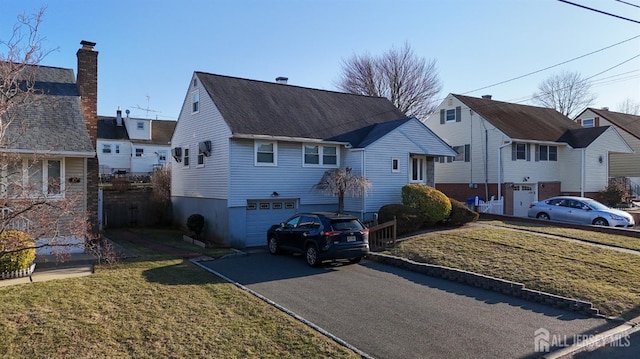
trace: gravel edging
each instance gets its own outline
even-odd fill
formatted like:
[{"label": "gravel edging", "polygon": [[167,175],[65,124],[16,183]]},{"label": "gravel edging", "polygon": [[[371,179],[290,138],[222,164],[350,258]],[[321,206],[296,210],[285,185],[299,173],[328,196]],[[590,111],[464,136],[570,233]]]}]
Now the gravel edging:
[{"label": "gravel edging", "polygon": [[412,260],[380,253],[370,252],[367,259],[377,262],[398,267],[415,272],[425,274],[430,276],[458,282],[504,294],[534,302],[552,306],[558,308],[593,316],[602,317],[599,313],[599,310],[593,307],[591,302],[584,301],[529,289],[522,283],[505,280],[472,272],[443,266],[417,262]]}]

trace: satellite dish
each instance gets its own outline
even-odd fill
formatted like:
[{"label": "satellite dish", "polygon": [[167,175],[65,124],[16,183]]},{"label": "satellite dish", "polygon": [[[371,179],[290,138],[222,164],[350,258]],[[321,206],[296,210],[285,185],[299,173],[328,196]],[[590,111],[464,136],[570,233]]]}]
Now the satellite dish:
[{"label": "satellite dish", "polygon": [[130,114],[130,110],[128,109],[127,108],[125,112],[128,116]]}]

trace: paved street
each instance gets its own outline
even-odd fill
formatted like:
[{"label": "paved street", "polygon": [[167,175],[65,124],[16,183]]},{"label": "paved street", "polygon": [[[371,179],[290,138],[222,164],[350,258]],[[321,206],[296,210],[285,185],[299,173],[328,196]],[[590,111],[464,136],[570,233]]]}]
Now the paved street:
[{"label": "paved street", "polygon": [[534,352],[534,331],[542,327],[554,334],[572,337],[577,334],[602,332],[618,324],[595,318],[591,318],[488,291],[411,272],[365,260],[359,265],[326,265],[320,268],[309,268],[301,256],[272,256],[265,252],[258,252],[243,256],[201,263],[208,267],[242,284],[308,320],[373,357],[380,358],[509,358],[538,357],[541,353]]}]

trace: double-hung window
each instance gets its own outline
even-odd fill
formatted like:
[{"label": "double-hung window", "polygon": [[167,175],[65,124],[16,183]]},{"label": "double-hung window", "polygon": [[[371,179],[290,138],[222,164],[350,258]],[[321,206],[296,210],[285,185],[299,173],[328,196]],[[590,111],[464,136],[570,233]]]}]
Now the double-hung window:
[{"label": "double-hung window", "polygon": [[530,144],[526,143],[520,143],[514,142],[516,143],[512,143],[512,161],[521,160],[531,161],[530,154]]},{"label": "double-hung window", "polygon": [[199,90],[196,90],[192,92],[192,113],[196,113],[199,112]]},{"label": "double-hung window", "polygon": [[557,146],[541,145],[539,145],[538,148],[537,155],[537,159],[540,161],[557,161]]},{"label": "double-hung window", "polygon": [[103,144],[102,153],[107,154],[111,154],[111,144]]},{"label": "double-hung window", "polygon": [[338,162],[338,156],[339,154],[337,146],[323,145],[307,144],[303,144],[303,166],[318,166],[337,167],[339,163]]},{"label": "double-hung window", "polygon": [[254,146],[255,158],[254,165],[259,166],[277,166],[277,142],[267,141],[255,141]]},{"label": "double-hung window", "polygon": [[140,148],[136,148],[135,151],[135,156],[138,157],[142,157],[144,154],[144,149]]},{"label": "double-hung window", "polygon": [[183,167],[189,167],[189,161],[190,155],[188,146],[183,149],[183,156],[182,160],[183,163]]}]

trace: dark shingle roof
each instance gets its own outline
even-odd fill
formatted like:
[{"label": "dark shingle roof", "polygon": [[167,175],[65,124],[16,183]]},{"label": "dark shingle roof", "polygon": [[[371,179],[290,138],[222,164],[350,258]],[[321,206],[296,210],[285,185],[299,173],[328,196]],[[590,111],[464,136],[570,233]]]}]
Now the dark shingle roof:
[{"label": "dark shingle roof", "polygon": [[170,144],[171,139],[177,123],[176,121],[160,120],[151,120],[152,131],[150,143],[155,144],[162,145],[166,145]]},{"label": "dark shingle roof", "polygon": [[601,117],[607,120],[616,126],[627,132],[640,140],[640,116],[622,113],[596,109],[588,108],[590,110]]},{"label": "dark shingle roof", "polygon": [[357,129],[353,131],[330,138],[328,140],[340,142],[347,142],[356,148],[364,148],[400,126],[410,120],[412,118],[404,118],[371,125]]},{"label": "dark shingle roof", "polygon": [[557,139],[556,142],[563,142],[568,144],[574,148],[586,148],[596,139],[607,130],[611,126],[601,126],[599,127],[594,127],[574,129],[568,130]]},{"label": "dark shingle roof", "polygon": [[115,117],[102,116],[98,116],[97,137],[98,139],[121,140],[128,140],[129,137],[125,125],[117,126]]},{"label": "dark shingle roof", "polygon": [[374,124],[407,117],[387,99],[382,97],[371,97],[330,91],[313,89],[290,85],[237,78],[200,72],[195,72],[196,75],[218,108],[233,134],[265,135],[325,139]]},{"label": "dark shingle roof", "polygon": [[482,98],[477,98],[454,94],[454,96],[475,112],[510,137],[514,139],[545,141],[555,141],[566,131],[570,129],[578,129],[580,126],[565,116],[553,109],[498,101]]},{"label": "dark shingle roof", "polygon": [[80,102],[80,97],[77,89],[73,70],[61,68],[40,66],[28,66],[27,71],[32,74],[35,81],[34,87],[39,95],[34,98],[34,102],[24,106],[18,106],[4,114],[3,118],[12,117],[13,121],[7,130],[4,139],[10,143],[9,148],[16,150],[46,152],[95,152],[85,124]]}]

